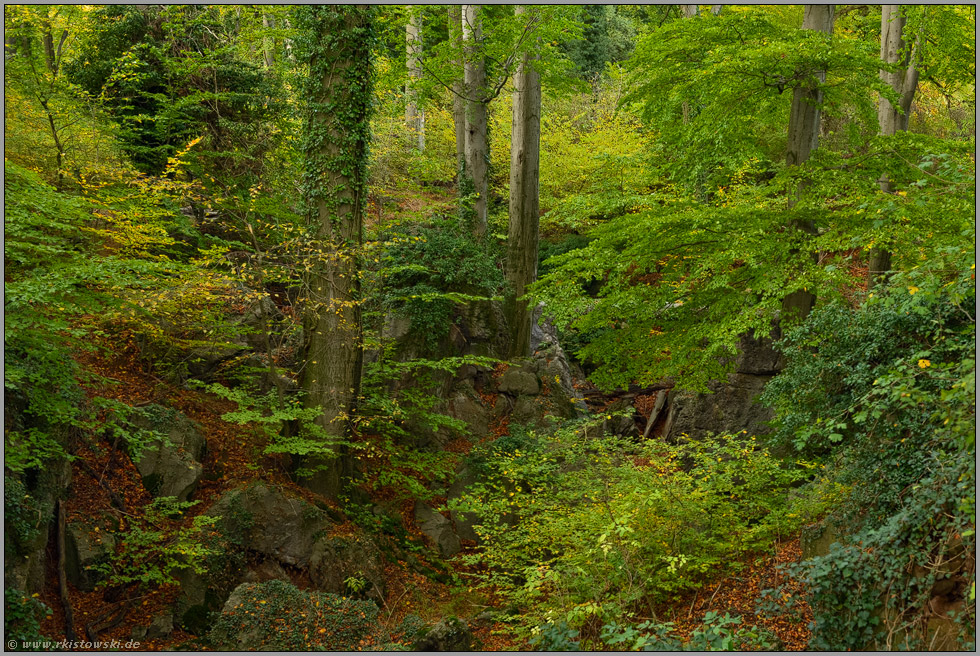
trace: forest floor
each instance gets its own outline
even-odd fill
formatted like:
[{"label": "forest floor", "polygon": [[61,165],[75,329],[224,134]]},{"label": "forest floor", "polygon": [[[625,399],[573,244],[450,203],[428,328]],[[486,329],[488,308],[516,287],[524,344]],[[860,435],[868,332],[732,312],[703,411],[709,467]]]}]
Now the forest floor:
[{"label": "forest floor", "polygon": [[[203,391],[183,389],[156,377],[141,360],[136,340],[123,336],[109,348],[79,354],[76,359],[87,370],[103,378],[103,382],[87,385],[88,393],[122,401],[135,407],[157,402],[178,409],[199,424],[208,444],[203,477],[192,499],[200,502],[186,514],[188,523],[231,488],[259,478],[308,498],[312,494],[290,479],[284,462],[261,454],[261,442],[248,428],[226,422],[220,416],[235,406]],[[764,627],[777,636],[786,650],[804,650],[808,639],[809,607],[797,600],[792,619],[762,617],[755,613],[756,599],[763,589],[774,588],[782,575],[777,566],[800,559],[799,539],[776,544],[771,553],[747,557],[728,568],[731,573],[656,609],[658,619],[674,623],[677,637],[688,637],[708,611],[741,616],[743,625]],[[66,509],[67,521],[83,520],[105,531],[126,530],[151,500],[129,455],[103,438],[78,439]],[[380,613],[379,635],[394,628],[410,612],[431,623],[448,615],[472,617],[504,605],[493,592],[466,585],[474,571],[462,559],[477,548],[472,544],[465,545],[464,552],[447,563],[462,584],[442,584],[399,562],[386,565],[388,594]],[[133,626],[145,625],[174,602],[179,591],[174,584],[141,590],[136,586],[82,591],[69,584],[69,598],[73,612],[76,639],[131,641]],[[58,591],[57,555],[52,544],[42,601],[54,612],[42,624],[42,634],[60,639],[65,636],[64,614]],[[499,651],[527,649],[508,624],[490,621],[473,626],[479,649]],[[142,642],[143,650],[173,650],[197,638],[178,629],[164,639]],[[412,512],[401,513],[409,536],[422,540]],[[493,432],[507,432],[503,424]]]}]

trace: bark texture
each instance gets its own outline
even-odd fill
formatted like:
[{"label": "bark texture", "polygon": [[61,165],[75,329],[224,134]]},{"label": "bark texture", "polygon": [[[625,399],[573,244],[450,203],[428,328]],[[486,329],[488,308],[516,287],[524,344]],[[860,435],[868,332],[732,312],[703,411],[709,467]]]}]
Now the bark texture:
[{"label": "bark texture", "polygon": [[[809,79],[795,89],[791,107],[786,158],[787,166],[799,165],[806,161],[814,150],[818,148],[821,117],[821,106],[824,96],[818,86],[826,81],[826,72],[821,70],[810,71]],[[835,5],[805,5],[802,29],[832,34],[834,25]],[[806,317],[815,305],[816,297],[807,290],[800,289],[793,292],[782,300],[782,318],[794,317],[801,320]],[[793,207],[797,203],[802,187],[790,192],[789,206]],[[810,222],[793,225],[794,228],[813,233],[816,229]]]},{"label": "bark texture", "polygon": [[[906,20],[900,5],[882,5],[881,36],[881,60],[887,64],[900,64],[900,68],[893,72],[880,70],[880,78],[899,95],[899,104],[896,108],[886,97],[879,97],[878,108],[879,133],[883,135],[893,135],[897,132],[907,130],[911,107],[917,87],[919,74],[916,64],[917,44],[909,48],[903,38]],[[887,273],[891,268],[891,252],[886,248],[876,247],[871,250],[869,260],[868,283],[869,289],[875,285],[886,280]],[[884,175],[878,180],[881,190],[886,193],[891,191],[891,183],[888,177]]]},{"label": "bark texture", "polygon": [[[541,89],[540,74],[533,69],[531,60],[525,55],[514,77],[510,180],[509,221],[507,260],[507,277],[514,295],[510,319],[512,357],[522,357],[530,355],[532,313],[527,302],[517,300],[526,293],[527,286],[536,280],[538,256],[539,210],[539,168]],[[525,13],[525,7],[518,6],[517,13]]]},{"label": "bark texture", "polygon": [[[359,266],[362,235],[364,197],[366,191],[370,104],[370,41],[356,36],[363,33],[370,18],[365,8],[352,9],[334,5],[319,8],[323,12],[340,14],[318,21],[324,32],[312,37],[317,41],[310,59],[313,90],[308,128],[316,143],[306,152],[312,210],[311,227],[316,239],[311,258],[312,269],[306,279],[308,299],[304,322],[306,357],[303,382],[308,404],[324,410],[317,422],[337,442],[348,436],[360,386],[363,355]],[[305,483],[311,490],[335,499],[353,472],[353,462],[343,449],[336,448],[337,457],[309,463],[327,466]]]},{"label": "bark texture", "polygon": [[406,125],[413,140],[421,153],[425,147],[425,119],[424,110],[418,106],[418,99],[412,83],[422,77],[421,59],[422,55],[421,14],[417,7],[408,6],[409,17],[406,27],[406,66],[408,73],[409,81],[406,85],[406,101],[405,117]]},{"label": "bark texture", "polygon": [[[459,175],[465,168],[465,116],[464,85],[462,80],[455,80],[452,87],[453,107],[453,116],[456,140],[457,171]],[[450,38],[456,38],[456,52],[462,52],[463,46],[461,27],[462,27],[462,10],[460,5],[450,5],[448,9],[449,31]],[[457,61],[455,67],[458,71],[462,65],[462,61]]]},{"label": "bark texture", "polygon": [[[274,38],[267,36],[263,36],[263,61],[265,69],[271,69],[275,63],[275,45]],[[270,30],[275,28],[275,18],[264,12],[262,16],[263,30]]]},{"label": "bark texture", "polygon": [[480,46],[482,34],[479,5],[462,5],[462,29],[464,44],[465,131],[465,174],[472,181],[475,198],[472,230],[475,236],[482,237],[486,232],[487,225],[488,167],[489,156],[487,138],[487,106],[483,99],[486,88],[486,74]]}]

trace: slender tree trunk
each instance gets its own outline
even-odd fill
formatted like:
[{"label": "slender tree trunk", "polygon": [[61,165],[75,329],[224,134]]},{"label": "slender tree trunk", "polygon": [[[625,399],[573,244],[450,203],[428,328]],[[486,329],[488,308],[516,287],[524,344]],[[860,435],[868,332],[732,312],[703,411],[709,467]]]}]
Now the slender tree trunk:
[{"label": "slender tree trunk", "polygon": [[[507,250],[507,277],[514,295],[510,315],[511,357],[529,356],[532,314],[527,302],[519,300],[526,292],[527,286],[536,280],[538,257],[539,221],[539,168],[541,89],[540,74],[532,68],[530,57],[525,55],[514,77],[510,181],[509,224]],[[525,13],[525,7],[517,6],[517,13]]]},{"label": "slender tree trunk", "polygon": [[422,76],[421,60],[422,54],[422,46],[421,25],[422,17],[420,7],[408,5],[409,17],[406,27],[406,65],[409,79],[406,85],[406,101],[405,119],[407,127],[420,152],[424,152],[425,142],[425,120],[424,111],[418,105],[416,92],[412,84]]},{"label": "slender tree trunk", "polygon": [[481,43],[483,39],[480,16],[481,5],[463,5],[462,27],[464,44],[464,86],[466,99],[465,104],[465,173],[472,182],[475,199],[473,206],[474,214],[471,225],[474,236],[481,237],[486,233],[487,221],[488,177],[487,106],[483,98],[486,91],[486,78]]},{"label": "slender tree trunk", "polygon": [[[453,83],[452,95],[453,99],[453,116],[456,140],[457,172],[461,180],[465,165],[465,116],[464,85],[462,79],[457,78]],[[450,5],[448,9],[449,31],[450,38],[456,38],[456,51],[462,54],[463,47],[462,32],[462,10],[460,5]],[[462,66],[462,59],[455,62],[457,72]]]},{"label": "slender tree trunk", "polygon": [[[880,70],[880,79],[894,89],[899,97],[899,106],[895,107],[884,97],[879,97],[878,108],[879,133],[883,135],[893,135],[897,132],[907,130],[910,111],[917,87],[919,74],[916,63],[918,41],[909,52],[903,38],[906,20],[900,5],[882,5],[881,36],[881,60],[887,64],[901,64],[902,68],[894,72]],[[887,274],[891,269],[891,253],[889,249],[876,246],[871,251],[869,259],[868,284],[869,289],[887,279]],[[891,180],[884,174],[879,180],[880,189],[887,193],[891,191]]]},{"label": "slender tree trunk", "polygon": [[[306,282],[308,297],[304,319],[306,362],[302,379],[308,405],[323,409],[318,423],[335,443],[351,437],[353,417],[360,388],[363,348],[360,297],[360,258],[364,204],[366,197],[368,140],[371,103],[371,8],[367,6],[324,5],[304,7],[308,13],[310,78],[308,90],[310,107],[305,147],[307,187],[312,232],[316,235]],[[337,457],[307,461],[322,469],[305,483],[311,490],[336,499],[353,472],[353,461],[344,449],[333,447]]]},{"label": "slender tree trunk", "polygon": [[[263,57],[264,67],[269,70],[274,66],[275,60],[275,42],[274,38],[264,34],[263,39]],[[267,31],[275,28],[275,18],[264,12],[262,18],[263,28]]]},{"label": "slender tree trunk", "polygon": [[[826,80],[826,71],[813,71],[809,80],[795,89],[791,107],[786,158],[787,166],[800,165],[808,159],[811,153],[818,147],[823,95],[818,86]],[[819,31],[832,35],[835,15],[835,5],[805,5],[802,29]],[[782,302],[782,318],[794,316],[800,320],[804,319],[812,309],[816,301],[816,296],[806,290],[801,289],[790,293]],[[792,227],[811,233],[815,233],[815,226],[810,222],[799,222]],[[789,207],[793,207],[798,201],[802,187],[790,191]]]}]

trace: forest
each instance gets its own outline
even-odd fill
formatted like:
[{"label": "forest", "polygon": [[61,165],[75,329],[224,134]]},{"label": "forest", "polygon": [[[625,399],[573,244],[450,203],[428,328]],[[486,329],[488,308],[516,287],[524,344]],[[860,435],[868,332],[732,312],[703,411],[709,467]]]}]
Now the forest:
[{"label": "forest", "polygon": [[976,390],[975,5],[8,5],[4,9],[4,639],[7,650],[700,651],[976,650]]}]

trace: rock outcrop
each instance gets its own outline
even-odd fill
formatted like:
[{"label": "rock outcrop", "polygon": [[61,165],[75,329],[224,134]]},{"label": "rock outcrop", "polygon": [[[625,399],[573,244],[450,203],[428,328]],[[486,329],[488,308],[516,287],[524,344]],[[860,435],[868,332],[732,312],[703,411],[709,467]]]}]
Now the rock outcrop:
[{"label": "rock outcrop", "polygon": [[186,502],[195,489],[203,473],[201,461],[207,443],[195,423],[180,412],[158,405],[151,405],[142,409],[134,419],[136,425],[160,435],[143,446],[130,442],[130,448],[136,465],[147,491],[158,497],[171,496]]}]

